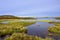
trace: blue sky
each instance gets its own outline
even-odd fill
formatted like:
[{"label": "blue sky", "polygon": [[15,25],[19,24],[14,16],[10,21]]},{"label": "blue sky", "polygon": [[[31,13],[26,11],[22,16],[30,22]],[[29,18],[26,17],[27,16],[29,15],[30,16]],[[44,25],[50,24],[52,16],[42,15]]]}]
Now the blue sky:
[{"label": "blue sky", "polygon": [[0,0],[0,15],[9,15],[22,16],[60,16],[60,0]]}]

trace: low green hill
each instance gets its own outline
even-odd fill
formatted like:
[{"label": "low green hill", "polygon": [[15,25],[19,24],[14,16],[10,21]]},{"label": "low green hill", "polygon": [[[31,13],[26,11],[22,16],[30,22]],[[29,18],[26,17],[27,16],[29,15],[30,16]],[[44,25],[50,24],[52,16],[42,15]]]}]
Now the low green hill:
[{"label": "low green hill", "polygon": [[0,19],[36,19],[33,17],[19,17],[11,15],[2,15],[1,17],[0,15]]}]

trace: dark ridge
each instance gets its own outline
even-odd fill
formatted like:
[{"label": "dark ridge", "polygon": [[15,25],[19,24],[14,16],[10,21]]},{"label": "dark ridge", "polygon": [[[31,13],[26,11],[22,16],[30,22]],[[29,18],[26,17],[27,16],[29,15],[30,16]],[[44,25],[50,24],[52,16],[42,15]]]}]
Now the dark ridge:
[{"label": "dark ridge", "polygon": [[0,15],[0,19],[36,19],[33,17],[19,17],[11,15],[2,15],[1,17]]}]

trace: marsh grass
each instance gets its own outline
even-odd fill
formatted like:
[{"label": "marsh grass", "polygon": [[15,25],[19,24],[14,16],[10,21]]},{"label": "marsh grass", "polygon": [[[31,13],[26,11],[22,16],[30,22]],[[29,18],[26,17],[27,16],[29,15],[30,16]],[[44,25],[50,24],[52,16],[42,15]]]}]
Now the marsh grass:
[{"label": "marsh grass", "polygon": [[5,40],[53,40],[53,39],[48,37],[44,38],[39,37],[35,36],[28,35],[26,34],[27,30],[27,27],[25,27],[33,24],[36,22],[31,21],[33,22],[21,22],[17,20],[6,20],[8,19],[4,20],[5,19],[1,20],[0,21],[1,22],[9,21],[8,22],[7,24],[0,23],[0,37],[3,35],[10,35],[10,36],[5,38]]},{"label": "marsh grass", "polygon": [[22,32],[26,33],[27,32],[27,28],[25,27],[20,28],[22,27],[0,27],[0,36],[4,35],[11,34],[15,32],[19,32],[22,33]]},{"label": "marsh grass", "polygon": [[51,20],[41,20],[38,22],[54,22]]},{"label": "marsh grass", "polygon": [[[0,36],[10,34],[17,32],[15,33],[22,33],[22,32],[26,33],[27,31],[27,27],[26,26],[36,23],[34,22],[22,22],[17,21],[13,22],[9,22],[6,24],[0,23]],[[3,19],[2,21],[4,21]],[[13,21],[12,19],[11,21]]]},{"label": "marsh grass", "polygon": [[5,40],[54,40],[54,39],[47,37],[44,39],[40,37],[28,35],[24,33],[13,33],[11,36],[6,38]]},{"label": "marsh grass", "polygon": [[56,25],[51,27],[47,30],[50,32],[60,34],[60,22],[53,22],[52,24]]}]

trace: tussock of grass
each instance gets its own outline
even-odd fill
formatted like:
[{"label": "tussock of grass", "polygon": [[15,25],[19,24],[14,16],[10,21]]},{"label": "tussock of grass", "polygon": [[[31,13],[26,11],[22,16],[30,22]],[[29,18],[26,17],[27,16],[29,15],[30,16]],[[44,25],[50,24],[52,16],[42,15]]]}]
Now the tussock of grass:
[{"label": "tussock of grass", "polygon": [[54,22],[52,23],[56,25],[51,27],[48,29],[49,32],[56,33],[60,34],[60,22]]},{"label": "tussock of grass", "polygon": [[21,27],[0,27],[0,36],[4,35],[11,34],[15,32],[19,32],[22,33],[22,32],[26,33],[27,32],[27,28],[25,27],[19,28]]},{"label": "tussock of grass", "polygon": [[33,36],[22,33],[16,33],[12,34],[9,38],[8,36],[5,40],[54,40],[54,39],[46,37],[45,39],[41,38],[42,37]]}]

